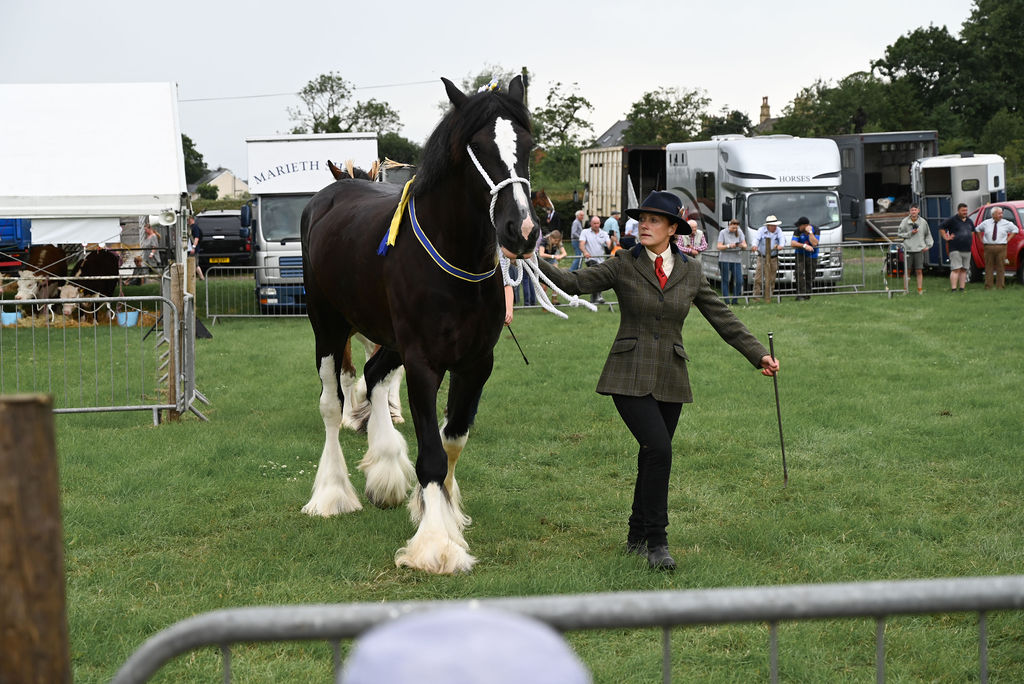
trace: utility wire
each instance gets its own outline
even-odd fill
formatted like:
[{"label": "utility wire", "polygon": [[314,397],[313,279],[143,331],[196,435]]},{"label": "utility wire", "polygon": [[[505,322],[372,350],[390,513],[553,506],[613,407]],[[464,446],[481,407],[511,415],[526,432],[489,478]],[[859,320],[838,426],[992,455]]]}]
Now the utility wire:
[{"label": "utility wire", "polygon": [[[250,99],[279,97],[290,96],[298,96],[297,92],[289,92],[287,93],[277,93],[246,95],[212,97],[198,98],[179,98],[179,102],[197,102]],[[364,86],[354,86],[352,90],[363,90],[411,86],[437,83],[435,79],[422,81]]]}]

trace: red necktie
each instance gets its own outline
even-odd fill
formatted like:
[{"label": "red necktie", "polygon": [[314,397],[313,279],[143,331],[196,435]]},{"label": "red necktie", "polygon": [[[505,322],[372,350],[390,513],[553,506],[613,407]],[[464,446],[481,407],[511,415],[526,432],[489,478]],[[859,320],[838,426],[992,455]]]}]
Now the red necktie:
[{"label": "red necktie", "polygon": [[661,288],[664,289],[667,280],[667,276],[663,268],[663,257],[659,255],[655,258],[654,266],[655,272]]},{"label": "red necktie", "polygon": [[993,243],[995,243],[997,239],[997,225],[998,225],[996,221],[993,221],[992,238],[991,238]]}]

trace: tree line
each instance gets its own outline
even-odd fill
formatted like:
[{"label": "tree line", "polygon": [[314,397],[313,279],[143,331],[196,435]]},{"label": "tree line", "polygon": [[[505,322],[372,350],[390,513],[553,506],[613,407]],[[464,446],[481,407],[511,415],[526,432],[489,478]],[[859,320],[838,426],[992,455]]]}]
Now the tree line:
[{"label": "tree line", "polygon": [[[852,73],[834,83],[819,79],[801,90],[771,124],[771,132],[810,137],[888,130],[938,130],[942,154],[968,150],[1001,154],[1006,159],[1008,196],[1024,197],[1024,44],[1018,36],[1024,12],[1024,0],[974,0],[973,10],[956,36],[944,26],[919,27],[901,36],[864,70]],[[353,101],[354,87],[337,72],[328,72],[310,81],[297,93],[301,106],[287,109],[295,133],[377,131],[380,156],[409,163],[418,163],[422,145],[401,136],[401,115],[386,102],[377,100]],[[570,186],[577,181],[580,151],[595,144],[594,129],[588,118],[594,108],[576,84],[554,83],[541,98],[528,88],[532,75],[523,67],[537,148],[533,168],[536,185]],[[629,124],[622,137],[625,144],[638,145],[699,140],[727,133],[751,134],[754,126],[746,113],[725,106],[718,112],[709,111],[710,99],[702,88],[665,87],[643,94],[622,116]],[[464,91],[473,92],[493,79],[504,86],[517,72],[495,65],[488,65],[461,80]],[[186,149],[186,174],[205,167],[190,141]]]}]

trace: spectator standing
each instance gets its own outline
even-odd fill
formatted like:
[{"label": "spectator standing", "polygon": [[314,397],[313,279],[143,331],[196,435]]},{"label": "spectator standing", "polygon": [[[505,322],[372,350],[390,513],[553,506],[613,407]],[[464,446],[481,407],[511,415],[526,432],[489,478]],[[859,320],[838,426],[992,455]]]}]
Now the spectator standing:
[{"label": "spectator standing", "polygon": [[604,223],[604,231],[610,235],[608,236],[615,235],[617,240],[618,239],[620,228],[618,221],[620,214],[619,210],[613,210],[608,218]]},{"label": "spectator standing", "polygon": [[545,221],[545,228],[544,233],[545,235],[554,230],[560,230],[561,226],[561,220],[552,204],[547,213]]},{"label": "spectator standing", "polygon": [[920,217],[920,208],[916,205],[911,205],[909,215],[902,220],[896,234],[903,239],[908,272],[912,269],[916,274],[918,295],[923,294],[923,272],[927,250],[931,248],[934,242],[926,221]]},{"label": "spectator standing", "polygon": [[790,245],[795,251],[796,284],[797,288],[797,300],[809,300],[812,289],[818,263],[820,231],[812,225],[807,217],[802,216],[794,223],[795,229],[791,239]]},{"label": "spectator standing", "polygon": [[[578,249],[580,239],[582,234],[585,229],[585,212],[579,209],[575,214],[575,218],[571,225],[571,232],[570,234],[571,242],[570,246],[574,252]],[[574,258],[570,268],[571,271],[578,270],[582,261],[582,252]]]},{"label": "spectator standing", "polygon": [[682,253],[698,261],[699,262],[701,253],[707,249],[707,242],[706,237],[703,231],[699,229],[697,221],[693,219],[686,221],[691,231],[689,234],[676,236],[676,245]]},{"label": "spectator standing", "polygon": [[622,248],[628,249],[632,248],[637,243],[639,222],[635,219],[631,217],[628,217],[623,230],[623,235],[621,241]]},{"label": "spectator standing", "polygon": [[1005,266],[1009,236],[1018,232],[1018,227],[1003,218],[1003,209],[996,206],[991,212],[991,216],[977,225],[974,231],[982,233],[984,248],[985,272],[985,290],[991,289],[993,285],[993,273],[995,273],[995,286],[999,289],[1005,289]]},{"label": "spectator standing", "polygon": [[198,260],[199,246],[203,236],[201,230],[196,224],[194,216],[190,215],[188,218],[189,231],[190,235],[189,240],[188,255],[196,259],[195,273],[197,278],[201,280],[205,279]]},{"label": "spectator standing", "polygon": [[720,232],[717,243],[718,259],[720,269],[723,300],[730,304],[735,305],[742,294],[743,285],[742,262],[741,252],[747,249],[747,244],[737,219],[732,219],[729,223],[727,229]]},{"label": "spectator standing", "polygon": [[756,264],[753,296],[757,299],[763,295],[766,302],[770,300],[778,268],[778,253],[782,246],[780,226],[782,222],[774,215],[768,215],[765,220],[765,224],[759,228],[750,249],[755,255]]},{"label": "spectator standing", "polygon": [[[588,267],[595,266],[604,261],[606,250],[610,249],[611,242],[608,234],[602,230],[600,218],[596,215],[591,218],[590,228],[582,233],[579,243],[580,250]],[[591,295],[591,302],[599,304],[605,301],[600,291]]]},{"label": "spectator standing", "polygon": [[971,251],[974,223],[967,217],[968,209],[966,204],[960,203],[957,208],[957,214],[945,220],[940,227],[940,237],[946,242],[950,265],[950,282],[951,292],[964,292],[971,259]]},{"label": "spectator standing", "polygon": [[[560,230],[553,230],[541,241],[539,252],[539,257],[548,263],[557,266],[559,261],[567,255],[563,242]],[[552,295],[550,302],[557,303],[557,296]],[[547,286],[543,285],[545,292],[547,292]]]}]

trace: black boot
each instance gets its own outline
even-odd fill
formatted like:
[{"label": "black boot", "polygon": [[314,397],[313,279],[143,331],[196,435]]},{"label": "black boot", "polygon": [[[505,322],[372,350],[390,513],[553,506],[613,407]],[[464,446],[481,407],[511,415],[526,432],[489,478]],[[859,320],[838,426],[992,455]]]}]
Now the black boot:
[{"label": "black boot", "polygon": [[670,554],[667,545],[660,545],[652,548],[648,548],[647,552],[648,564],[651,569],[669,571],[674,571],[676,567],[676,563]]}]

